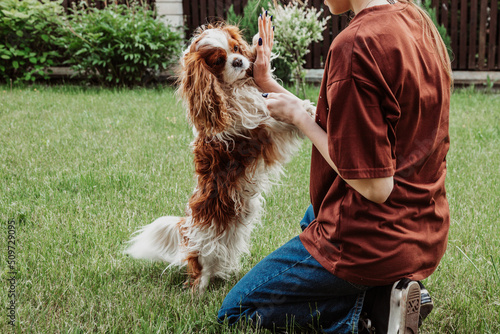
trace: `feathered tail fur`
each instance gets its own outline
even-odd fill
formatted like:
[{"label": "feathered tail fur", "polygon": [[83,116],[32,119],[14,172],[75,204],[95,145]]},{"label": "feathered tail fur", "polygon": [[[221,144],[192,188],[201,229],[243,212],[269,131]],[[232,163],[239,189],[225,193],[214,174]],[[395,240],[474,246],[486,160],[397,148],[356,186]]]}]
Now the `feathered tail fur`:
[{"label": "feathered tail fur", "polygon": [[157,261],[163,261],[168,262],[172,265],[180,266],[184,265],[185,254],[182,252],[181,243],[181,235],[179,229],[179,225],[184,218],[169,216],[165,216],[159,218],[150,224],[137,231],[135,236],[129,242],[130,246],[123,252],[137,259],[147,259]]}]

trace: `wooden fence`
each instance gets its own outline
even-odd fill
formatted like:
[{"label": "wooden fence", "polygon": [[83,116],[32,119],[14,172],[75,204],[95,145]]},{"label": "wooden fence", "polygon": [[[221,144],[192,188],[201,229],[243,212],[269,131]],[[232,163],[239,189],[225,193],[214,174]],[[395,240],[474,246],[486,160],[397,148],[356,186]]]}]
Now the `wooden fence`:
[{"label": "wooden fence", "polygon": [[[496,0],[431,0],[432,5],[435,9],[439,23],[445,26],[451,39],[451,47],[454,55],[452,65],[453,70],[462,70],[473,71],[477,70],[500,71],[500,1]],[[218,0],[214,1],[202,0],[183,0],[183,5],[188,35],[198,26],[208,22],[225,18],[228,9],[233,4],[236,13],[242,13],[246,0]],[[311,46],[311,52],[308,54],[306,68],[323,68],[322,62],[325,57],[330,44],[333,39],[348,23],[348,15],[334,16],[328,21],[328,27],[323,34],[324,40]],[[324,8],[323,0],[310,0],[309,4],[318,8]],[[325,8],[324,15],[330,15],[328,8]]]},{"label": "wooden fence", "polygon": [[432,5],[437,11],[437,15],[439,22],[445,26],[451,39],[451,46],[454,56],[452,65],[453,69],[462,70],[500,70],[500,1],[496,0],[453,0],[449,1],[445,0],[432,0]]}]

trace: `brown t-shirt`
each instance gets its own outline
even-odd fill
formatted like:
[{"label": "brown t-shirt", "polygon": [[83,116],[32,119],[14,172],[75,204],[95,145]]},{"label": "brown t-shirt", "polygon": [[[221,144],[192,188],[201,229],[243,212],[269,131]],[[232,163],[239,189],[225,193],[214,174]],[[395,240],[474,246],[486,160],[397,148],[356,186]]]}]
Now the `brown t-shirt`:
[{"label": "brown t-shirt", "polygon": [[446,156],[449,146],[448,118],[449,114],[450,85],[437,54],[425,36],[416,10],[409,5],[398,3],[367,8],[356,15],[347,28],[334,39],[329,51],[317,106],[316,122],[327,132],[330,157],[344,179],[395,177],[393,191],[385,203],[377,204],[366,199],[341,179],[323,158],[317,149],[313,148],[311,165],[310,194],[316,218],[300,236],[307,250],[329,271],[341,278],[357,284],[372,285],[390,284],[404,277],[416,280],[424,279],[435,270],[446,249],[449,225],[449,209],[445,191]]}]

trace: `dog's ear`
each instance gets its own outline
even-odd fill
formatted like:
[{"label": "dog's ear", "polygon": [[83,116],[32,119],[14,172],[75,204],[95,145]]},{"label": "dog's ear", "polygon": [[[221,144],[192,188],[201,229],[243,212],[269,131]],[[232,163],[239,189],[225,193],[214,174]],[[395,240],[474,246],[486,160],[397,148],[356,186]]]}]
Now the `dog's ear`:
[{"label": "dog's ear", "polygon": [[187,102],[188,108],[188,118],[192,125],[194,125],[197,131],[210,137],[222,132],[231,124],[232,119],[227,109],[227,98],[217,78],[209,69],[204,59],[199,52],[186,52],[181,62],[182,67],[179,79],[180,84],[178,91],[183,100]]}]

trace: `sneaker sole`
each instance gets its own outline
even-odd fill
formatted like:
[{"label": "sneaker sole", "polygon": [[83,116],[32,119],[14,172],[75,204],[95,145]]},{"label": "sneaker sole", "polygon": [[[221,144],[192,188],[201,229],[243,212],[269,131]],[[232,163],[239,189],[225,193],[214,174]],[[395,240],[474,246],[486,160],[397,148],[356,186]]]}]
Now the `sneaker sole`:
[{"label": "sneaker sole", "polygon": [[[418,334],[418,329],[419,319],[421,299],[419,283],[415,281],[402,280],[395,283],[392,289],[389,320],[388,329],[388,334]],[[393,313],[392,310],[396,310]]]}]

